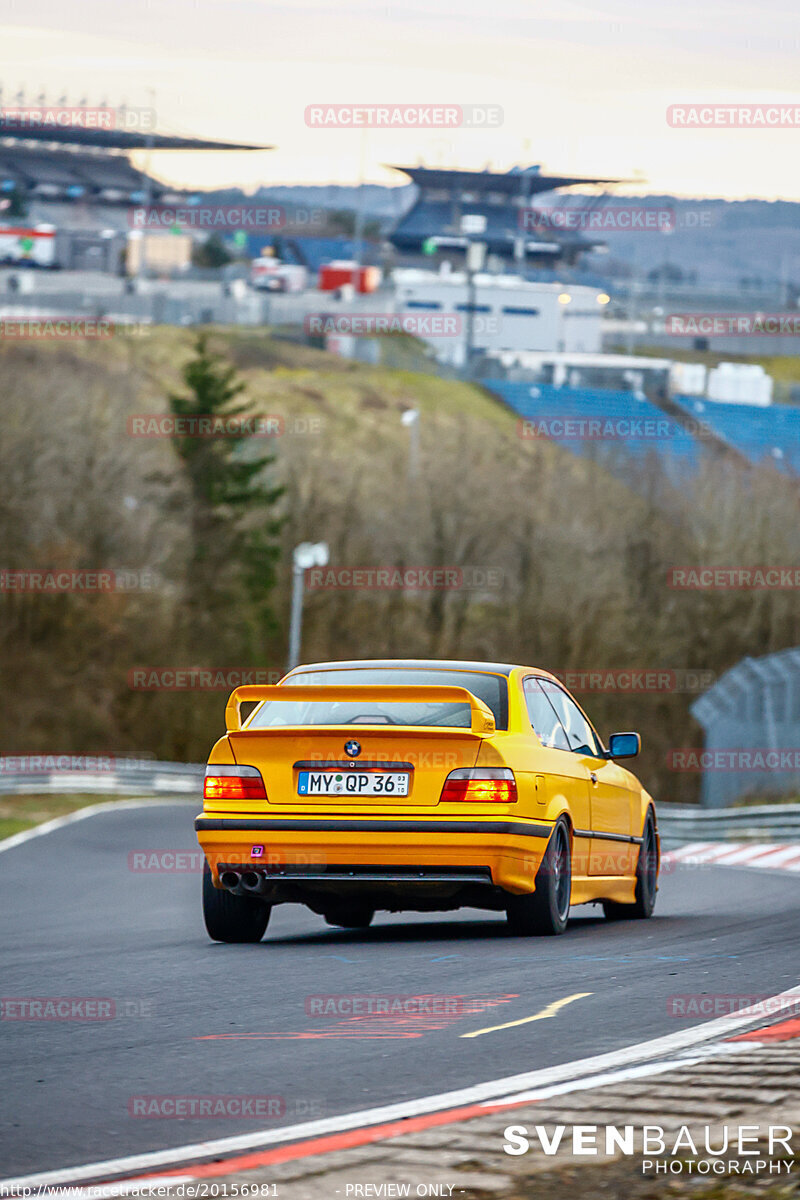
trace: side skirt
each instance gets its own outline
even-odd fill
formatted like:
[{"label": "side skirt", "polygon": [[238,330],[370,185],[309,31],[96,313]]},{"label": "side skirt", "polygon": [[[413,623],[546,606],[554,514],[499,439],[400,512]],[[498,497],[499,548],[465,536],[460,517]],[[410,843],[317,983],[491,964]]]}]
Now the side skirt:
[{"label": "side skirt", "polygon": [[622,903],[635,903],[636,877],[602,876],[574,876],[572,880],[571,899],[571,905],[578,905],[594,901],[605,900],[610,900]]}]

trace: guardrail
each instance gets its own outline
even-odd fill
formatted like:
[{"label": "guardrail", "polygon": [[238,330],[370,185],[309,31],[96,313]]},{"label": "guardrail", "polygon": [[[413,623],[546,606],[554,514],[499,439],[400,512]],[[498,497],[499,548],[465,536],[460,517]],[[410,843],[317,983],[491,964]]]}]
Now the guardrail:
[{"label": "guardrail", "polygon": [[[205,765],[105,756],[43,756],[0,757],[0,794],[53,794],[171,795],[201,798]],[[791,842],[800,840],[800,803],[748,806],[712,810],[693,806],[662,803],[658,805],[658,820],[663,849],[669,849],[695,841]]]},{"label": "guardrail", "polygon": [[22,794],[61,793],[128,795],[158,795],[171,794],[202,797],[202,786],[205,764],[187,764],[99,755],[92,756],[56,755],[0,757],[0,794]]},{"label": "guardrail", "polygon": [[664,850],[697,841],[786,842],[800,841],[800,804],[778,804],[745,806],[720,809],[711,809],[663,803],[657,806],[659,829]]}]

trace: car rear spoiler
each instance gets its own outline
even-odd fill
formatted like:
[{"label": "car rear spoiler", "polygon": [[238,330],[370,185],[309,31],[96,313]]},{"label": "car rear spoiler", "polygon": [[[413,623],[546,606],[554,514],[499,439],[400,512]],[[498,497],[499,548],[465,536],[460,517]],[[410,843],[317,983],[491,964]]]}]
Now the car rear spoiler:
[{"label": "car rear spoiler", "polygon": [[[386,702],[455,703],[469,704],[471,717],[470,734],[484,736],[495,732],[495,718],[485,703],[465,688],[454,686],[426,685],[330,685],[305,686],[279,685],[242,685],[233,691],[225,707],[227,733],[242,733],[240,710],[241,703],[249,702],[306,700],[310,701],[353,700]],[[263,734],[274,732],[266,727],[243,731]],[[459,732],[454,728],[445,730],[448,734]],[[410,726],[408,728],[426,729],[430,727]],[[285,732],[286,726],[273,731]]]}]

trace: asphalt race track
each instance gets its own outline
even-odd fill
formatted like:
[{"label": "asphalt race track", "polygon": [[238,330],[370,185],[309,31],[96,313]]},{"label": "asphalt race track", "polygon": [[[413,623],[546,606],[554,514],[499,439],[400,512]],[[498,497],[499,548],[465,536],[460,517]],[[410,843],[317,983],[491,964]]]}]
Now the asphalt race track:
[{"label": "asphalt race track", "polygon": [[[0,853],[2,997],[96,997],[114,1000],[115,1017],[103,1020],[1,1020],[3,1070],[0,1177],[23,1174],[241,1133],[410,1099],[612,1050],[703,1022],[707,1016],[678,1019],[668,1009],[668,997],[687,994],[772,995],[797,983],[800,881],[792,875],[730,868],[675,868],[663,876],[656,914],[650,922],[607,923],[595,907],[577,909],[563,938],[526,940],[507,935],[504,918],[471,910],[442,915],[378,915],[372,929],[358,933],[334,930],[305,909],[287,905],[276,910],[263,942],[255,947],[211,944],[202,925],[199,872],[138,873],[128,867],[131,850],[196,850],[191,805],[107,811]],[[308,1010],[307,999],[323,994],[463,997],[488,1002],[483,1011],[463,1011],[463,1003],[451,1001],[448,1017],[319,1017]],[[129,1116],[132,1097],[175,1096],[275,1096],[272,1118],[163,1119]],[[554,1016],[499,1030],[493,1027],[528,1017],[577,993]]]}]

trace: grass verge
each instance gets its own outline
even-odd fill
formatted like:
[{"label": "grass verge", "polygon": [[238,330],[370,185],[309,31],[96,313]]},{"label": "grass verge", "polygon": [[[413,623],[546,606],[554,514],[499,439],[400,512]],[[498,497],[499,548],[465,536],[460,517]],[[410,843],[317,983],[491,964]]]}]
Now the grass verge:
[{"label": "grass verge", "polygon": [[128,799],[132,797],[117,797],[107,794],[89,793],[91,794],[46,794],[0,795],[0,841],[60,816],[66,815],[80,809],[117,800]]}]

